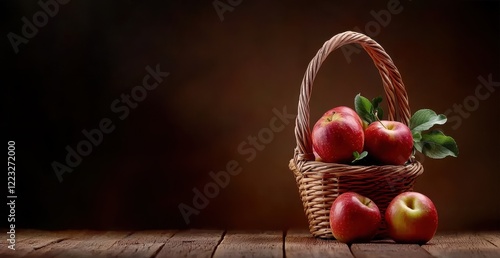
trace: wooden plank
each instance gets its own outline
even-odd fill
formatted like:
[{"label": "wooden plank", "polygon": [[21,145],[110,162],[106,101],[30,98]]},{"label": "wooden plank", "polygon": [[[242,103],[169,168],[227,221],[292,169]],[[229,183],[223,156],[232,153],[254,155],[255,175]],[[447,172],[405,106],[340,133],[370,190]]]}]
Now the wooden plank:
[{"label": "wooden plank", "polygon": [[211,257],[214,251],[224,234],[224,231],[220,230],[199,230],[194,229],[190,230],[182,231],[175,234],[170,238],[166,242],[157,255],[156,258],[175,257]]},{"label": "wooden plank", "polygon": [[[8,242],[9,235],[7,232],[11,229],[9,228],[0,228],[0,232],[2,232],[2,236],[5,236],[5,238],[2,237],[1,241],[0,242],[0,257],[4,257],[2,256],[8,253],[12,253],[9,251],[15,251],[8,248],[8,246],[12,244]],[[28,236],[25,234],[20,234],[19,230],[15,230],[15,244],[17,245],[21,239],[24,239]],[[17,247],[18,246],[14,247],[17,248]]]},{"label": "wooden plank", "polygon": [[49,234],[55,234],[58,232],[54,231],[41,230],[31,229],[20,229],[16,234],[16,242],[19,243],[23,242],[29,239],[30,239],[37,237],[46,236]]},{"label": "wooden plank", "polygon": [[167,231],[139,231],[132,234],[118,241],[107,250],[102,253],[107,257],[154,257],[160,250],[164,245],[176,232],[172,230]]},{"label": "wooden plank", "polygon": [[130,232],[120,231],[70,231],[65,233],[65,239],[61,241],[55,242],[29,253],[28,256],[35,257],[104,257],[103,253],[112,246],[116,242],[130,234]]},{"label": "wooden plank", "polygon": [[255,231],[249,232],[228,232],[224,237],[222,241],[217,248],[213,257],[283,257],[283,231],[271,231],[259,232]]},{"label": "wooden plank", "polygon": [[490,242],[474,233],[449,233],[436,235],[430,242],[422,246],[422,247],[435,257],[455,257],[459,258],[480,257],[494,257],[496,258],[500,257],[500,249]]},{"label": "wooden plank", "polygon": [[485,239],[489,242],[496,246],[498,248],[500,248],[500,232],[482,232],[478,235]]},{"label": "wooden plank", "polygon": [[353,257],[349,249],[348,245],[339,242],[335,240],[324,240],[315,238],[310,234],[308,230],[294,230],[296,229],[287,231],[285,239],[284,248],[286,257],[299,257],[297,258],[308,257]]},{"label": "wooden plank", "polygon": [[259,232],[230,232],[226,234],[220,230],[154,231],[141,231],[133,233],[121,231],[58,231],[20,230],[16,235],[16,251],[9,250],[4,242],[0,246],[0,257],[155,257],[282,257],[285,251],[287,257],[354,257],[402,257],[406,258],[419,257],[500,257],[500,232],[468,232],[444,234],[439,234],[427,244],[422,246],[412,245],[396,244],[389,240],[379,241],[363,244],[354,244],[349,247],[334,240],[327,240],[315,239],[305,230],[291,230],[287,232],[284,244],[282,231]]},{"label": "wooden plank", "polygon": [[[48,235],[52,235],[56,232],[50,231],[37,230],[27,229],[16,230],[16,237],[15,239],[16,249],[18,248],[18,244],[29,240],[35,238],[45,238],[50,236]],[[9,246],[11,244],[6,241],[0,241],[0,248],[7,248],[8,244]],[[4,232],[4,230],[1,230],[1,232]],[[5,232],[7,232],[6,228]],[[0,252],[2,251],[1,249]]]},{"label": "wooden plank", "polygon": [[39,249],[49,245],[55,243],[62,241],[67,238],[67,232],[55,231],[28,230],[22,230],[16,236],[16,240],[15,251],[7,248],[7,244],[6,246],[0,250],[0,257],[21,257],[29,254],[35,252]]},{"label": "wooden plank", "polygon": [[379,258],[402,258],[400,257],[409,258],[425,258],[434,257],[425,250],[416,244],[397,244],[392,241],[374,241],[370,243],[359,243],[351,245],[351,250],[356,258],[374,257]]}]

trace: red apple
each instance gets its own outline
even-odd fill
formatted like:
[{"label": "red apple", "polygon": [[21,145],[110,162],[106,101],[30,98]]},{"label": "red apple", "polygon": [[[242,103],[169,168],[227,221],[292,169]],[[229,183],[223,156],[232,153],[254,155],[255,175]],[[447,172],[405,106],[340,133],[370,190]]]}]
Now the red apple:
[{"label": "red apple", "polygon": [[337,107],[326,112],[317,122],[314,127],[311,135],[312,139],[313,151],[316,152],[323,162],[342,163],[348,163],[353,160],[353,151],[362,152],[364,144],[364,134],[361,120],[354,110],[347,107]]},{"label": "red apple", "polygon": [[373,122],[365,129],[365,149],[369,155],[384,164],[393,165],[402,165],[406,163],[410,157],[413,149],[413,138],[410,129],[402,123],[395,121],[389,121],[384,120]]},{"label": "red apple", "polygon": [[313,154],[314,154],[315,161],[319,161],[322,162],[322,160],[320,156],[319,156],[315,150],[313,150]]},{"label": "red apple", "polygon": [[337,197],[333,203],[330,212],[330,225],[333,236],[339,241],[344,243],[363,242],[371,240],[376,234],[381,222],[381,215],[379,209],[375,203],[368,198],[353,192],[346,192]]},{"label": "red apple", "polygon": [[438,216],[437,211],[432,201],[426,196],[420,193],[414,192],[406,192],[397,196],[392,200],[387,209],[385,214],[389,235],[392,239],[399,243],[409,243],[424,244],[430,240],[434,235],[437,229],[438,223]]},{"label": "red apple", "polygon": [[362,125],[363,125],[363,121],[362,120],[356,112],[356,111],[348,107],[344,106],[340,106],[333,108],[327,112],[334,112],[347,114],[352,116]]}]

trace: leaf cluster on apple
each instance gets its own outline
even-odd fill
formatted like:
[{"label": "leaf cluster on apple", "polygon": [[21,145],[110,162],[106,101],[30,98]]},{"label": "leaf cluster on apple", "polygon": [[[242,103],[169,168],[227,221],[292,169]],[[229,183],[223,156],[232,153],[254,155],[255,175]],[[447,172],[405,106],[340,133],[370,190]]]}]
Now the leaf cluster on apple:
[{"label": "leaf cluster on apple", "polygon": [[429,109],[420,109],[410,118],[409,126],[397,121],[384,120],[384,113],[380,105],[382,101],[381,96],[370,100],[358,94],[354,100],[355,110],[345,106],[341,106],[333,108],[324,113],[314,126],[311,135],[314,155],[317,161],[361,165],[403,165],[407,163],[417,150],[428,157],[440,159],[448,156],[457,157],[458,153],[458,147],[454,139],[438,130],[430,130],[435,125],[442,125],[447,121],[446,116],[437,114]]},{"label": "leaf cluster on apple", "polygon": [[[403,164],[408,160],[407,157],[405,162],[401,163],[401,160],[408,155],[408,147],[409,139],[404,143],[403,137],[408,138],[408,131],[411,131],[412,145],[412,155],[416,150],[430,158],[439,159],[449,156],[458,157],[458,146],[453,138],[445,135],[442,131],[430,129],[435,125],[441,125],[445,124],[447,120],[446,116],[442,114],[438,115],[430,109],[420,109],[414,113],[410,119],[409,127],[397,121],[395,125],[405,131],[398,134],[395,138],[401,141],[400,150],[399,162],[396,158],[384,157],[376,157],[379,156],[384,156],[384,154],[379,154],[386,152],[385,156],[389,155],[396,145],[391,148],[383,144],[391,144],[390,140],[376,146],[367,146],[369,155],[371,150],[376,152],[372,154],[379,160],[386,164],[391,164],[387,161],[393,161],[398,164]],[[377,124],[377,122],[387,129],[387,122],[383,120],[383,112],[380,106],[383,98],[379,97],[375,98],[371,101],[359,94],[355,98],[355,109],[364,123],[369,124],[365,131],[365,146],[367,141],[376,141],[375,137],[366,136],[373,132],[366,132],[374,123],[378,130],[382,130],[381,126]],[[381,151],[382,148],[390,149],[386,151]],[[406,145],[406,148],[402,148]]]},{"label": "leaf cluster on apple", "polygon": [[446,158],[447,156],[458,157],[458,146],[453,138],[445,135],[441,130],[429,130],[435,125],[441,125],[445,124],[447,120],[446,116],[442,114],[438,115],[433,111],[429,109],[420,109],[411,117],[409,127],[412,133],[414,141],[414,146],[416,150],[431,158],[438,159]]}]

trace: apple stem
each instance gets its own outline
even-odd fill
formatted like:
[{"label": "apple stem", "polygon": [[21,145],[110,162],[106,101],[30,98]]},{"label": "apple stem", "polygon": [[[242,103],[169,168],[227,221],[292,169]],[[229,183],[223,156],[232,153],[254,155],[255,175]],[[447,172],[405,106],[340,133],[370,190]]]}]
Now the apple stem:
[{"label": "apple stem", "polygon": [[327,121],[330,122],[334,119],[333,118],[336,113],[337,112],[332,112],[331,116],[329,117],[327,117]]},{"label": "apple stem", "polygon": [[379,123],[386,129],[388,128],[381,122],[381,121],[378,117],[376,109],[374,112],[374,116]]},{"label": "apple stem", "polygon": [[381,122],[381,121],[377,119],[380,124],[386,129],[388,128]]}]

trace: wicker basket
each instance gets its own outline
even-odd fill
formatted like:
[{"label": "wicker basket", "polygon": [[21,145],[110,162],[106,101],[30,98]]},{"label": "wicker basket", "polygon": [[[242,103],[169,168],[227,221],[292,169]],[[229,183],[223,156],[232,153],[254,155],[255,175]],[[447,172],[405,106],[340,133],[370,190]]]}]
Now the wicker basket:
[{"label": "wicker basket", "polygon": [[[397,120],[408,125],[410,114],[408,98],[399,72],[383,48],[376,42],[367,36],[356,32],[347,31],[336,35],[326,42],[311,61],[308,66],[302,82],[298,106],[298,113],[296,121],[295,133],[297,146],[294,152],[294,156],[288,165],[294,174],[304,208],[309,224],[309,228],[312,235],[319,238],[333,238],[330,228],[329,219],[329,212],[332,204],[336,197],[345,192],[353,191],[370,198],[376,203],[383,215],[389,203],[394,197],[403,192],[412,190],[417,177],[424,172],[421,164],[413,159],[405,165],[397,166],[393,165],[373,166],[358,166],[314,161],[314,156],[312,151],[311,132],[309,125],[309,103],[314,79],[322,63],[332,51],[344,45],[354,43],[360,44],[372,59],[381,76],[388,108],[388,120]],[[386,230],[385,221],[383,221],[376,238],[386,238]]]}]

